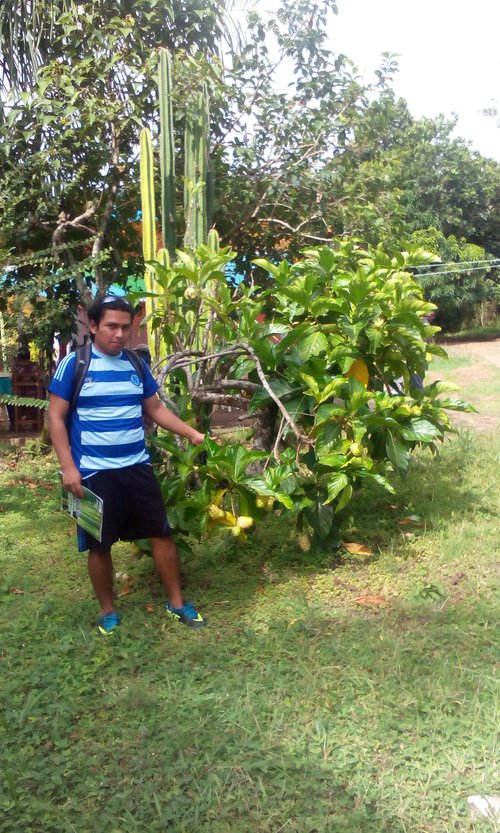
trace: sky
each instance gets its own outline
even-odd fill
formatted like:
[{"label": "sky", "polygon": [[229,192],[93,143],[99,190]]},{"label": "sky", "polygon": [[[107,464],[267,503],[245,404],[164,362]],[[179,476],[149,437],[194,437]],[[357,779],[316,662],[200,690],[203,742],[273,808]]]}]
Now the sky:
[{"label": "sky", "polygon": [[494,0],[337,0],[339,14],[333,18],[330,28],[332,49],[345,53],[358,64],[360,70],[372,71],[383,51],[398,53],[399,72],[396,76],[394,86],[396,92],[407,100],[414,117],[458,114],[459,118],[457,133],[472,143],[473,149],[500,161],[500,128],[493,119],[485,117],[481,111],[497,101],[500,106],[500,53],[498,41],[500,32],[500,4]]},{"label": "sky", "polygon": [[[343,52],[356,63],[366,81],[373,80],[373,71],[379,64],[382,53],[387,51],[398,54],[399,71],[395,77],[394,86],[396,93],[406,99],[414,117],[458,114],[459,120],[455,134],[471,142],[472,149],[500,162],[500,129],[494,119],[484,116],[481,111],[497,102],[500,107],[500,51],[498,43],[500,32],[500,3],[496,0],[337,0],[338,14],[332,17],[329,27],[329,47],[336,53]],[[257,0],[256,7],[261,10],[272,8],[273,0]]]}]

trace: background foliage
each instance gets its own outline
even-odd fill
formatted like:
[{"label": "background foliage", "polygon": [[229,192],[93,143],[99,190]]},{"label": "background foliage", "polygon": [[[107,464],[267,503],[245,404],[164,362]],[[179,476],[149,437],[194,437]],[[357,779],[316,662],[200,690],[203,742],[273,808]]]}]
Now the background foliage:
[{"label": "background foliage", "polygon": [[[202,80],[207,83],[211,102],[211,153],[215,174],[215,223],[223,241],[237,251],[237,270],[249,277],[251,260],[258,254],[274,261],[295,256],[306,245],[357,237],[363,245],[383,242],[390,249],[402,249],[412,232],[430,227],[478,246],[496,257],[499,253],[498,207],[500,182],[498,164],[470,151],[464,142],[452,137],[453,124],[442,119],[416,121],[390,88],[397,66],[392,56],[386,56],[371,85],[362,82],[348,57],[330,51],[326,38],[326,20],[337,10],[334,2],[307,0],[281,6],[274,18],[261,17],[250,10],[245,38],[235,25],[231,4],[205,3],[202,11],[182,2],[91,4],[21,0],[0,12],[0,34],[3,50],[0,126],[0,168],[4,185],[0,198],[2,263],[14,267],[0,293],[5,310],[12,283],[34,305],[41,291],[74,312],[78,300],[87,301],[94,286],[104,287],[143,273],[137,223],[139,206],[137,149],[140,129],[147,125],[157,132],[156,48],[164,45],[173,51],[177,145]],[[30,335],[44,342],[61,325],[48,306],[35,310]],[[182,185],[182,157],[178,154],[178,182]],[[45,259],[30,261],[35,252],[45,252]]]}]

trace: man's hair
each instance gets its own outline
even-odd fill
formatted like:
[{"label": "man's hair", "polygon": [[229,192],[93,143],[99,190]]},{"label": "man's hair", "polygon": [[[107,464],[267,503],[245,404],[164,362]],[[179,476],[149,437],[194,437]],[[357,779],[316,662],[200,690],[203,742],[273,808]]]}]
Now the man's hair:
[{"label": "man's hair", "polygon": [[130,303],[123,297],[112,295],[104,295],[106,296],[97,297],[87,309],[88,318],[98,325],[107,309],[122,311],[130,313],[132,321],[134,316],[134,309]]}]

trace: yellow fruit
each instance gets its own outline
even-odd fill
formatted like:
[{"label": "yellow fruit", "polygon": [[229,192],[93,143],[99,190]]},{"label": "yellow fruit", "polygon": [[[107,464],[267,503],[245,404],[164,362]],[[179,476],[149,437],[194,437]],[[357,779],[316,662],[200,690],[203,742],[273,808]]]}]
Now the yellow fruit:
[{"label": "yellow fruit", "polygon": [[369,376],[368,372],[368,368],[365,362],[360,359],[356,359],[351,366],[346,374],[348,378],[353,378],[362,383],[366,387],[368,386]]},{"label": "yellow fruit", "polygon": [[352,443],[350,446],[350,450],[354,457],[359,457],[363,456],[363,454],[364,450],[362,445],[358,443]]},{"label": "yellow fruit", "polygon": [[242,528],[238,526],[233,526],[230,531],[232,535],[236,538],[238,538],[242,533]]},{"label": "yellow fruit", "polygon": [[241,529],[248,529],[253,525],[254,521],[252,517],[244,516],[239,516],[236,522],[236,526]]},{"label": "yellow fruit", "polygon": [[267,503],[266,507],[267,511],[271,511],[273,508],[275,502],[275,498],[273,497],[269,497],[267,501]]},{"label": "yellow fruit", "polygon": [[259,496],[256,499],[256,506],[261,509],[263,509],[267,507],[268,502],[266,498]]},{"label": "yellow fruit", "polygon": [[188,286],[185,291],[184,294],[184,298],[187,300],[194,300],[197,296],[197,292],[196,288],[192,286]]},{"label": "yellow fruit", "polygon": [[310,537],[305,533],[303,533],[298,536],[297,540],[300,548],[304,552],[308,552],[311,548],[311,542]]},{"label": "yellow fruit", "polygon": [[419,416],[417,415],[421,415],[421,407],[417,406],[412,406],[410,410],[412,415]]},{"label": "yellow fruit", "polygon": [[210,518],[215,520],[220,519],[225,517],[225,512],[215,505],[211,504],[208,508],[208,513]]}]

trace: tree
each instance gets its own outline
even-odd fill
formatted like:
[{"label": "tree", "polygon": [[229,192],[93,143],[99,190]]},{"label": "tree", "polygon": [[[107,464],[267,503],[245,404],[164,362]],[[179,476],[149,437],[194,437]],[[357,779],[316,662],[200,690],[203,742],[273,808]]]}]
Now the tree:
[{"label": "tree", "polygon": [[[246,405],[258,419],[251,449],[235,444],[222,448],[208,440],[204,449],[181,449],[169,438],[159,438],[154,444],[164,461],[159,460],[164,497],[171,506],[170,521],[177,533],[201,535],[215,526],[227,528],[235,537],[244,540],[246,531],[276,503],[296,522],[307,547],[311,532],[321,547],[338,543],[339,520],[354,491],[369,482],[393,490],[386,476],[390,470],[406,475],[412,450],[421,444],[433,450],[451,428],[445,409],[472,410],[463,402],[442,396],[454,387],[436,382],[420,390],[412,386],[413,374],[425,375],[429,353],[443,355],[443,349],[427,341],[437,331],[424,317],[435,308],[424,300],[421,287],[408,270],[434,259],[420,248],[391,257],[381,248],[365,250],[346,240],[336,251],[329,247],[308,249],[296,263],[257,261],[258,266],[272,275],[272,287],[229,287],[223,271],[234,252],[202,245],[194,252],[179,251],[179,260],[170,266],[154,265],[160,289],[156,309],[165,312],[157,325],[167,346],[159,375],[161,388],[186,420],[192,417],[200,403]],[[260,462],[260,471],[251,470]]]},{"label": "tree", "polygon": [[[18,2],[10,11],[2,7],[0,27],[6,48],[3,69],[3,114],[0,126],[0,166],[4,185],[0,199],[1,232],[0,245],[9,253],[4,261],[10,268],[2,287],[4,308],[15,284],[16,292],[35,304],[42,290],[44,298],[67,302],[74,311],[76,301],[89,301],[95,284],[101,290],[115,282],[125,282],[137,269],[140,248],[136,216],[139,208],[137,151],[139,130],[156,108],[154,76],[157,68],[154,47],[162,43],[180,50],[215,48],[221,31],[220,0],[207,3],[202,13],[183,1],[155,7],[145,0],[136,2],[67,4],[55,3]],[[18,24],[24,14],[29,23],[23,30]],[[26,49],[30,49],[31,63],[26,62]]]}]

